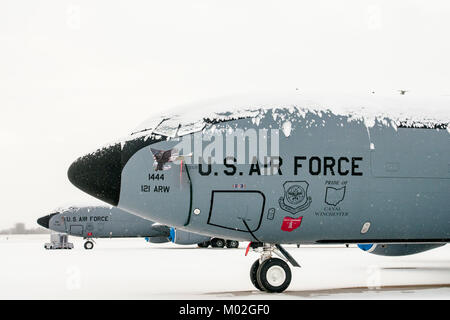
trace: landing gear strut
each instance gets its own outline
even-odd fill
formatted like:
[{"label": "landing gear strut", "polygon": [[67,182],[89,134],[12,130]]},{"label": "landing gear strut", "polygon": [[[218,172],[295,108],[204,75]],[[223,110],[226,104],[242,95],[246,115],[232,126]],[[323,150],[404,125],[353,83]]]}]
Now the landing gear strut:
[{"label": "landing gear strut", "polygon": [[[301,267],[290,254],[280,245],[276,244],[276,245],[264,243],[250,243],[248,248],[252,248],[255,251],[260,253],[261,257],[254,262],[250,270],[250,279],[253,285],[259,290],[263,291],[280,293],[287,289],[291,281],[292,276],[290,268],[284,260],[285,259],[295,267]],[[271,257],[274,253],[283,259]]]}]

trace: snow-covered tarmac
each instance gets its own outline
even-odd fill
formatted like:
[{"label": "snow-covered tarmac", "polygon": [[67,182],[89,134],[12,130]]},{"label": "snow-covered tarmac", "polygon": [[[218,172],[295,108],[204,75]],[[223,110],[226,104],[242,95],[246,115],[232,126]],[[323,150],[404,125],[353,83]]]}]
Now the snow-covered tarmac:
[{"label": "snow-covered tarmac", "polygon": [[28,236],[0,236],[0,299],[234,299],[450,299],[450,245],[420,254],[403,257],[380,257],[363,252],[356,248],[313,246],[285,246],[300,263],[303,268],[292,268],[293,278],[289,289],[281,294],[267,294],[255,290],[249,279],[249,268],[259,255],[252,253],[244,257],[246,243],[241,243],[240,249],[200,249],[195,246],[179,246],[172,244],[149,244],[143,239],[98,239],[93,250],[84,250],[82,239],[71,237],[70,241],[74,243],[75,248],[71,250],[44,250],[44,243],[49,241],[49,235]]}]

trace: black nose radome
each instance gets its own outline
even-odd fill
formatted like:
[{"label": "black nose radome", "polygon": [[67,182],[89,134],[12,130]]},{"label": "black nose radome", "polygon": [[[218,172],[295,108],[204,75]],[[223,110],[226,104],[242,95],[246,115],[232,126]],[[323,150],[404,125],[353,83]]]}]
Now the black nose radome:
[{"label": "black nose radome", "polygon": [[49,229],[49,222],[52,216],[59,214],[57,213],[52,213],[52,214],[44,216],[38,219],[37,218],[37,223],[41,226],[47,229]]},{"label": "black nose radome", "polygon": [[68,177],[71,183],[83,191],[97,198],[116,207],[119,201],[121,180],[121,173],[122,169],[121,162],[121,144],[114,145],[100,149],[93,153],[82,157],[76,160],[70,167],[68,171]]}]

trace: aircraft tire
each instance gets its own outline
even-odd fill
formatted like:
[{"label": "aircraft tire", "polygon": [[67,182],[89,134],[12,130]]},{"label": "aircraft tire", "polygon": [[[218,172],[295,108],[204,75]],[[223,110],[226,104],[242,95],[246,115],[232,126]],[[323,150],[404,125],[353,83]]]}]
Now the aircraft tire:
[{"label": "aircraft tire", "polygon": [[226,247],[229,248],[238,248],[239,246],[239,242],[235,240],[227,240],[226,243]]},{"label": "aircraft tire", "polygon": [[225,241],[223,239],[217,238],[213,238],[211,241],[211,246],[214,248],[224,248],[225,244]]},{"label": "aircraft tire", "polygon": [[93,242],[89,241],[86,241],[84,245],[84,247],[86,250],[90,250],[93,249],[94,245]]},{"label": "aircraft tire", "polygon": [[271,258],[264,261],[259,267],[257,273],[257,280],[259,285],[266,291],[272,293],[280,293],[287,289],[291,281],[292,274],[289,267],[286,262],[278,258]]},{"label": "aircraft tire", "polygon": [[205,241],[206,242],[199,243],[198,244],[197,243],[198,247],[202,248],[206,248],[208,247],[210,243]]},{"label": "aircraft tire", "polygon": [[257,272],[259,268],[260,264],[258,258],[252,265],[250,269],[250,279],[255,288],[261,291],[263,291],[265,290],[261,287],[260,286],[257,280]]}]

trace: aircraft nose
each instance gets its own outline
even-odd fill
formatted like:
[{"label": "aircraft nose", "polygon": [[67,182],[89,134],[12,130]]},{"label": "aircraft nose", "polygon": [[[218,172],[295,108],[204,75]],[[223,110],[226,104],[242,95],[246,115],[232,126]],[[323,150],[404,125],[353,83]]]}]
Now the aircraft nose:
[{"label": "aircraft nose", "polygon": [[53,216],[59,214],[57,213],[54,213],[47,215],[37,219],[37,223],[41,226],[47,229],[49,229],[49,224],[50,220]]},{"label": "aircraft nose", "polygon": [[119,201],[121,180],[121,146],[118,142],[117,144],[100,149],[93,153],[81,157],[71,164],[68,170],[68,177],[71,183],[83,191],[97,198],[116,207]]},{"label": "aircraft nose", "polygon": [[49,228],[49,225],[50,215],[47,215],[37,219],[37,223],[41,226],[47,229]]}]

